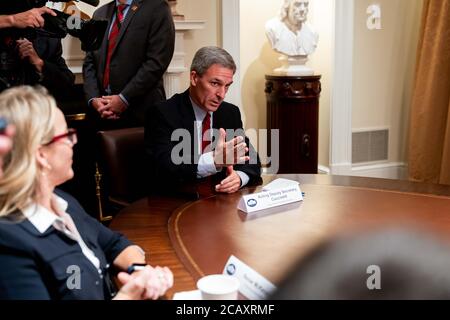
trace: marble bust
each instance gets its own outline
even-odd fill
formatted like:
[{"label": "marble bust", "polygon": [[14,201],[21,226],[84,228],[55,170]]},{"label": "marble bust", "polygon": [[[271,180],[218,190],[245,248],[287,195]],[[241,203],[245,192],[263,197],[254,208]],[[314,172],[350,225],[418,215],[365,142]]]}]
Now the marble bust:
[{"label": "marble bust", "polygon": [[273,49],[288,56],[309,55],[313,53],[317,47],[318,37],[317,33],[315,33],[310,25],[306,23],[309,7],[309,0],[285,0],[281,10],[280,16],[269,20],[266,24],[266,34]]},{"label": "marble bust", "polygon": [[[318,35],[306,21],[309,10],[309,0],[284,0],[279,16],[271,19],[265,24],[266,35],[272,48],[276,51],[287,56],[280,59],[286,63],[288,61],[297,66],[302,65],[307,62],[307,56],[312,54],[316,50],[318,41]],[[307,71],[304,68],[304,72],[310,74],[312,70]],[[289,67],[287,64],[285,68]]]}]

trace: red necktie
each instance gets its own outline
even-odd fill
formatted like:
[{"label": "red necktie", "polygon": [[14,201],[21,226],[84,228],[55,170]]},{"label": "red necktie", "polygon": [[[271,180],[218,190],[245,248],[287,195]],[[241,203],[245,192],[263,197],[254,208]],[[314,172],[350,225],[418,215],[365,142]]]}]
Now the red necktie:
[{"label": "red necktie", "polygon": [[103,87],[106,89],[109,85],[110,71],[110,67],[111,57],[114,49],[116,45],[117,39],[119,34],[120,26],[122,23],[124,18],[123,13],[127,5],[125,4],[121,4],[117,6],[117,13],[116,18],[111,30],[108,40],[108,47],[107,56],[104,73],[103,83]]},{"label": "red necktie", "polygon": [[210,134],[205,134],[211,127],[211,121],[209,112],[208,112],[203,120],[202,125],[202,154],[206,148],[210,143]]}]

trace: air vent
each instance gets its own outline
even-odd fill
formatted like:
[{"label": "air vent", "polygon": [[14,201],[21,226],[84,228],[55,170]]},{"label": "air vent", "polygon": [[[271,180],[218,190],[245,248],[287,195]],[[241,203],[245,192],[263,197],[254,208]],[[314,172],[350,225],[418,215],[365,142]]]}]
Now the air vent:
[{"label": "air vent", "polygon": [[388,154],[389,132],[386,128],[385,130],[361,131],[353,132],[352,137],[352,161],[354,164],[357,163],[374,162],[379,161],[388,160]]}]

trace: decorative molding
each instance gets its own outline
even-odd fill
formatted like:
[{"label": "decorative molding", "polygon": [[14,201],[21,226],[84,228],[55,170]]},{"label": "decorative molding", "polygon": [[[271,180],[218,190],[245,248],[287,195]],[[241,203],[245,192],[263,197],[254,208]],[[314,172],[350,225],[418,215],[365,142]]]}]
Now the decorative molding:
[{"label": "decorative molding", "polygon": [[173,19],[175,20],[173,21],[178,21],[183,20],[185,19],[184,15],[178,13],[176,9],[177,1],[178,0],[168,0],[168,4],[169,4]]},{"label": "decorative molding", "polygon": [[385,130],[389,131],[392,129],[388,126],[375,126],[373,127],[368,127],[352,128],[352,133],[370,132],[371,131],[385,131]]},{"label": "decorative molding", "polygon": [[245,115],[241,107],[242,103],[241,92],[240,57],[240,0],[222,0],[222,47],[232,55],[237,67],[237,70],[233,79],[234,81],[227,94],[227,101],[240,107],[243,120],[245,123]]},{"label": "decorative molding", "polygon": [[318,173],[320,174],[324,174],[329,175],[331,172],[330,168],[329,168],[325,166],[319,165],[318,168]]},{"label": "decorative molding", "polygon": [[[389,162],[391,163],[366,164],[353,166],[350,173],[348,175],[352,176],[369,177],[389,179],[403,180],[407,180],[407,174],[408,168],[406,163]],[[331,174],[331,169],[325,166],[319,165],[318,168],[318,172],[321,174]]]},{"label": "decorative molding", "polygon": [[265,85],[265,93],[270,94],[273,92],[278,96],[293,98],[315,98],[320,95],[322,89],[320,81],[320,76],[306,76],[307,80],[300,80],[300,78],[292,78],[280,76],[271,76],[267,75]]},{"label": "decorative molding", "polygon": [[203,20],[182,20],[184,21],[178,20],[180,21],[174,21],[175,29],[175,30],[179,31],[188,30],[194,30],[203,29],[205,24],[205,21]]},{"label": "decorative molding", "polygon": [[368,165],[354,166],[351,171],[351,175],[354,176],[370,177],[387,179],[406,180],[407,178],[407,164],[399,162],[389,162],[391,163],[372,164]]},{"label": "decorative molding", "polygon": [[352,148],[352,115],[353,57],[354,25],[354,0],[335,0],[335,24],[334,47],[334,70],[331,109],[330,136],[330,168],[332,174],[343,175],[351,174],[352,164],[351,158]]},{"label": "decorative molding", "polygon": [[203,29],[205,25],[205,21],[199,20],[177,20],[179,21],[174,21],[176,33],[175,34],[175,45],[173,57],[167,70],[163,77],[164,85],[165,90],[167,98],[171,98],[174,94],[182,92],[185,88],[181,88],[181,77],[184,72],[188,71],[185,60],[186,55],[184,45],[184,37],[185,33],[192,30],[196,30]]},{"label": "decorative molding", "polygon": [[66,62],[68,61],[83,62],[85,57],[84,53],[79,55],[70,55],[64,58]]},{"label": "decorative molding", "polygon": [[68,67],[70,71],[74,74],[82,74],[82,66],[70,66]]},{"label": "decorative molding", "polygon": [[79,39],[68,35],[62,39],[62,48],[63,52],[62,56],[65,60],[68,67],[74,73],[76,77],[81,77],[82,72],[81,68],[84,62],[85,56],[85,52],[81,50],[81,43]]}]

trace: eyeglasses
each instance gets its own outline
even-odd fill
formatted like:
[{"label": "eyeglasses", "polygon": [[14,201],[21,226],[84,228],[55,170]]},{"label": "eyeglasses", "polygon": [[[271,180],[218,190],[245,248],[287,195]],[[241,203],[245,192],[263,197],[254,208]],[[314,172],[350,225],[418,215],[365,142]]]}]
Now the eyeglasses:
[{"label": "eyeglasses", "polygon": [[67,138],[69,142],[73,145],[77,143],[77,133],[76,129],[69,128],[67,132],[53,137],[49,142],[43,145],[43,146],[47,146],[62,139]]}]

